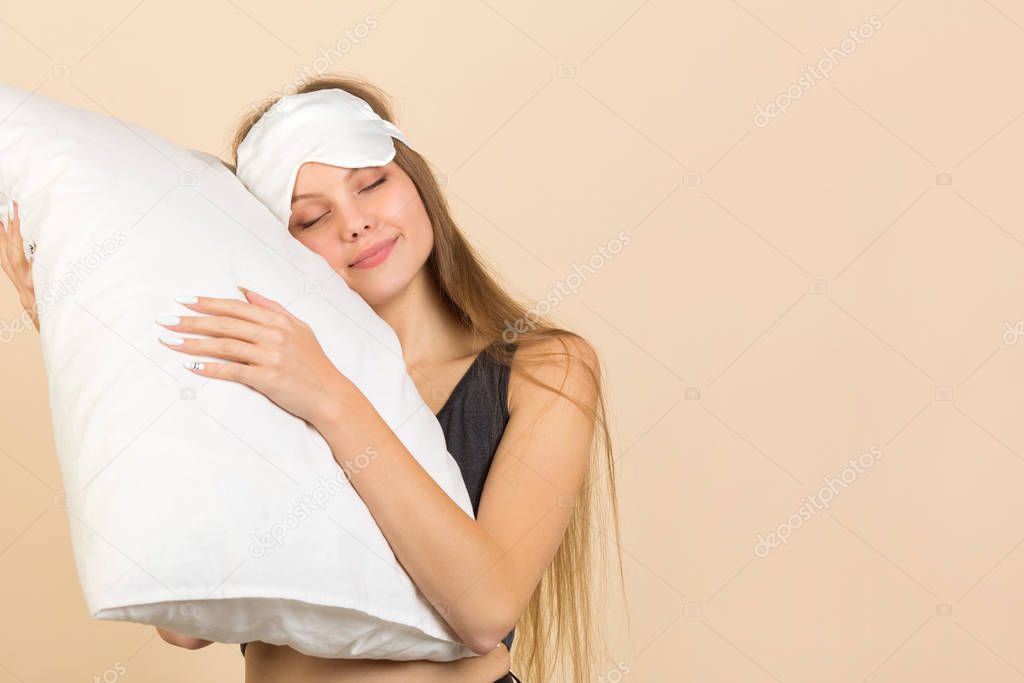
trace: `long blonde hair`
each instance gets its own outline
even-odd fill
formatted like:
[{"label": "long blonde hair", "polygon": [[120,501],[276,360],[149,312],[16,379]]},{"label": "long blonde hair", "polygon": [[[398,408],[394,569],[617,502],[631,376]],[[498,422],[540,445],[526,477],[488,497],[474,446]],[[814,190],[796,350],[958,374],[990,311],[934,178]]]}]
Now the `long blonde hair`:
[{"label": "long blonde hair", "polygon": [[[577,683],[594,679],[597,640],[604,638],[598,624],[595,566],[606,567],[607,554],[599,517],[610,511],[614,529],[620,581],[624,592],[614,461],[600,363],[589,369],[598,397],[594,410],[525,371],[524,365],[543,362],[546,357],[559,356],[570,361],[567,338],[581,339],[576,334],[557,327],[508,295],[495,279],[452,219],[447,202],[426,159],[396,139],[395,161],[415,183],[432,225],[435,243],[426,266],[445,303],[460,323],[486,344],[486,352],[496,360],[521,372],[527,379],[566,397],[591,414],[595,424],[591,458],[580,492],[573,501],[573,510],[562,541],[518,622],[512,650],[512,670],[528,681],[548,681],[560,674]],[[301,93],[330,88],[342,89],[365,100],[381,118],[395,123],[386,93],[359,77],[331,75],[315,78],[294,90]],[[238,146],[267,109],[277,100],[280,95],[271,97],[243,117],[232,142],[232,172],[236,169]],[[531,347],[551,337],[561,341],[562,354],[530,354],[531,360],[498,342],[509,342],[510,329],[520,348]],[[601,450],[606,471],[599,474],[593,471]],[[603,482],[602,496],[592,489]],[[603,644],[601,656],[608,654]]]}]

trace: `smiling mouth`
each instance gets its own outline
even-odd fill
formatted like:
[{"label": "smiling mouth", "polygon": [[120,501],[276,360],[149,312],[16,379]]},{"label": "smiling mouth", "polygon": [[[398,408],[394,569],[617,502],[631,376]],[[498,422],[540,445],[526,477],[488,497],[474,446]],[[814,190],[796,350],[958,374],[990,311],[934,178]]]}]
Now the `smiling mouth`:
[{"label": "smiling mouth", "polygon": [[383,241],[371,248],[365,253],[359,256],[358,259],[349,264],[349,268],[372,267],[378,264],[387,258],[391,249],[397,240],[399,235],[387,241]]}]

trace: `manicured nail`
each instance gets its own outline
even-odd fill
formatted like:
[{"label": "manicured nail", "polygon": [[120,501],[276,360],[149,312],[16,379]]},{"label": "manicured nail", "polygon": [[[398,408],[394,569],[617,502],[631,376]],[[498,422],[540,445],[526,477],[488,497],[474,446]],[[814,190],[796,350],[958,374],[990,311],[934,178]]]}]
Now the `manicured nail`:
[{"label": "manicured nail", "polygon": [[188,361],[183,364],[186,369],[193,370],[201,370],[205,367],[203,362],[195,361]]},{"label": "manicured nail", "polygon": [[180,317],[176,316],[161,316],[156,319],[156,323],[167,326],[174,326],[180,324]]},{"label": "manicured nail", "polygon": [[179,297],[175,297],[175,301],[182,304],[194,304],[198,302],[198,298],[195,296],[183,296]]},{"label": "manicured nail", "polygon": [[179,337],[173,336],[164,335],[159,337],[159,340],[163,343],[169,345],[179,345],[183,344],[183,339]]}]

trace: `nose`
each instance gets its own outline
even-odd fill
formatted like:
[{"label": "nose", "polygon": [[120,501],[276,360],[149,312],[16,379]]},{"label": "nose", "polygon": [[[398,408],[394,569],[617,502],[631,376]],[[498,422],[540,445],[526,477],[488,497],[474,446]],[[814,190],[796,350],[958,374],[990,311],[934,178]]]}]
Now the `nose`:
[{"label": "nose", "polygon": [[347,232],[347,236],[354,241],[359,239],[361,235],[362,235],[369,231],[371,226],[368,224],[364,224],[361,228],[355,227],[351,227],[346,228]]},{"label": "nose", "polygon": [[341,229],[342,238],[346,241],[356,241],[366,238],[376,224],[376,220],[371,212],[356,209],[344,217],[343,223]]},{"label": "nose", "polygon": [[381,220],[374,209],[368,206],[362,206],[355,202],[347,202],[342,199],[335,203],[333,210],[337,216],[337,228],[340,239],[346,242],[355,242],[361,240],[366,240],[379,224]]}]

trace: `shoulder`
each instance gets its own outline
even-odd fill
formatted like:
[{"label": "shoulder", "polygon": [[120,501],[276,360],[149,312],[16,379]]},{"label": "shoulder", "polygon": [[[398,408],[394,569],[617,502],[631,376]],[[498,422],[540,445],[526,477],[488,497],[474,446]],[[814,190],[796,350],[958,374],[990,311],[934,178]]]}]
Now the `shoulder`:
[{"label": "shoulder", "polygon": [[[549,504],[552,487],[561,495],[575,495],[582,483],[592,455],[595,435],[604,421],[600,365],[594,348],[582,338],[573,334],[556,334],[529,341],[522,339],[516,350],[509,379],[509,419],[492,466],[495,480],[507,482],[516,495],[509,495],[509,500],[521,506],[526,499],[534,502],[526,509],[538,509]],[[532,498],[525,497],[524,488],[533,489]],[[537,486],[526,485],[531,479]]]},{"label": "shoulder", "polygon": [[511,412],[562,398],[593,409],[600,391],[602,370],[598,355],[593,346],[582,337],[573,333],[563,332],[523,341],[517,347],[509,379],[509,407]]}]

